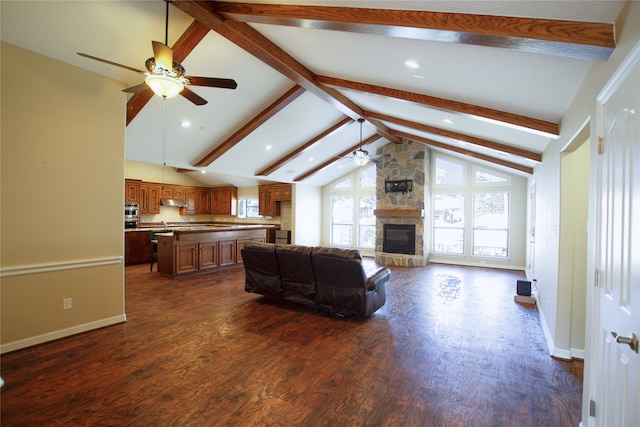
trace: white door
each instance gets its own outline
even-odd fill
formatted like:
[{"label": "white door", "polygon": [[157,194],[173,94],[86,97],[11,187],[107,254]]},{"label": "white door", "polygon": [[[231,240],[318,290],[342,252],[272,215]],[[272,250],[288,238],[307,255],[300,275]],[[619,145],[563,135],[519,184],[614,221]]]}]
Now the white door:
[{"label": "white door", "polygon": [[640,58],[626,65],[600,98],[599,133],[602,137],[597,159],[598,173],[597,209],[596,254],[595,265],[598,271],[599,312],[596,316],[598,329],[597,348],[597,365],[595,399],[595,426],[640,426],[640,378],[638,344],[633,340],[640,337]]}]

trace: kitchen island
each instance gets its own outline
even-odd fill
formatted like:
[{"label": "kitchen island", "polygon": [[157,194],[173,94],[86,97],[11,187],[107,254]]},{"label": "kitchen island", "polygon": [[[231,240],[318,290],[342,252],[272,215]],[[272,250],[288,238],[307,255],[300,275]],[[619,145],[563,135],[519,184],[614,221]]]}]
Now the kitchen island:
[{"label": "kitchen island", "polygon": [[242,264],[241,250],[246,242],[253,241],[266,242],[267,229],[272,229],[273,225],[232,225],[217,224],[212,225],[173,227],[165,233],[157,233],[157,260],[158,270],[162,275],[171,277],[210,272],[225,268],[238,266]]}]

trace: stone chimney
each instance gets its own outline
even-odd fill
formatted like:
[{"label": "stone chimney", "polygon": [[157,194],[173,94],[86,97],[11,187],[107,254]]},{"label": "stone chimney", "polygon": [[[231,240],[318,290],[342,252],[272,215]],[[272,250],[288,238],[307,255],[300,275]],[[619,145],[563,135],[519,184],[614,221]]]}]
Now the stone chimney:
[{"label": "stone chimney", "polygon": [[[381,148],[380,152],[391,155],[377,162],[376,194],[377,198],[376,209],[376,241],[375,258],[378,263],[384,265],[413,267],[426,265],[430,251],[429,243],[430,225],[430,191],[429,187],[430,171],[430,149],[424,144],[404,139],[402,144],[396,144],[390,143]],[[383,253],[383,224],[415,224],[415,254]],[[386,182],[411,180],[412,190],[404,193],[387,191]]]}]

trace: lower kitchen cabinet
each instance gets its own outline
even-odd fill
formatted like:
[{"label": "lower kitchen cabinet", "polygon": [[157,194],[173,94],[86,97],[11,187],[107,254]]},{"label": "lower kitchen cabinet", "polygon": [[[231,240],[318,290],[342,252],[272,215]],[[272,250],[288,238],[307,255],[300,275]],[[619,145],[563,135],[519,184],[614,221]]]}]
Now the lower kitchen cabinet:
[{"label": "lower kitchen cabinet", "polygon": [[151,258],[150,239],[150,235],[148,231],[132,231],[134,230],[125,232],[125,266],[146,263],[150,263]]}]

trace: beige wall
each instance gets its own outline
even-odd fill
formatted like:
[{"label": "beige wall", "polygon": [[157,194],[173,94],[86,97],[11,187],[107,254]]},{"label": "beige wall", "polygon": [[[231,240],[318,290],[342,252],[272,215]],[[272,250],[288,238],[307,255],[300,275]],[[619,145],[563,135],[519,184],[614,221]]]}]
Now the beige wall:
[{"label": "beige wall", "polygon": [[[0,265],[1,327],[2,352],[124,320],[124,286],[122,215],[124,164],[125,96],[121,91],[123,84],[2,42],[1,51],[1,145]],[[63,310],[63,298],[72,298],[72,310]]]}]

